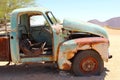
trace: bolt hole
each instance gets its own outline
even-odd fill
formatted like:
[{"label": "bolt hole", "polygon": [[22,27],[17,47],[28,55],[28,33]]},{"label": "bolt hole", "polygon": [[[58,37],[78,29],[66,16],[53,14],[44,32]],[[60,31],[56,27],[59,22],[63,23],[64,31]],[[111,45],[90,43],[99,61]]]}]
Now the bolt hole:
[{"label": "bolt hole", "polygon": [[13,39],[13,36],[11,36],[11,39]]}]

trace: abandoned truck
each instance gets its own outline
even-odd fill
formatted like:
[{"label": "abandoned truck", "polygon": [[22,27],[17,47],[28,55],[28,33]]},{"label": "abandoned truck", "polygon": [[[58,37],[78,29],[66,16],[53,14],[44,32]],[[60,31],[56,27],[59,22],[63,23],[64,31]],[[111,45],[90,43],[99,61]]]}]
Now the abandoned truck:
[{"label": "abandoned truck", "polygon": [[107,62],[110,57],[109,52],[109,41],[107,33],[103,28],[97,25],[91,23],[79,21],[64,19],[62,24],[60,24],[54,16],[51,11],[47,10],[46,8],[38,7],[31,7],[29,8],[22,8],[14,10],[11,15],[11,28],[9,31],[3,32],[0,33],[0,61],[5,61],[12,62],[16,64],[23,63],[31,64],[32,63],[40,63],[44,62],[44,64],[46,63],[57,64],[57,67],[61,70],[66,70],[71,71],[76,75],[80,76],[93,75],[98,75],[103,71],[104,67],[104,61],[106,61]]}]

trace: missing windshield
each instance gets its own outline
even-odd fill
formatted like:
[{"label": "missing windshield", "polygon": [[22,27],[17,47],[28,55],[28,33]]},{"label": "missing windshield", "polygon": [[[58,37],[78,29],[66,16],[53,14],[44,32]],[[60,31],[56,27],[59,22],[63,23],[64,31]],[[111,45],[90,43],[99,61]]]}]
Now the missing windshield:
[{"label": "missing windshield", "polygon": [[53,14],[51,13],[53,12],[47,12],[46,14],[51,23],[52,24],[56,24],[57,22],[57,21]]}]

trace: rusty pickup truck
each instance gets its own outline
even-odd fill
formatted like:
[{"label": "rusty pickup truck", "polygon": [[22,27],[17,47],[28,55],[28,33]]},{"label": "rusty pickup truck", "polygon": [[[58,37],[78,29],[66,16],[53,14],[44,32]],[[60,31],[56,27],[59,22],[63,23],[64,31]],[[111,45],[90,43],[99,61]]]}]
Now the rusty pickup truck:
[{"label": "rusty pickup truck", "polygon": [[91,23],[69,19],[64,19],[62,24],[57,21],[57,20],[52,13],[52,12],[45,8],[41,7],[32,7],[28,8],[22,8],[14,10],[11,14],[11,27],[10,31],[0,32],[0,61],[8,61],[9,63],[12,62],[15,64],[24,63],[28,64],[35,63],[44,63],[43,65],[49,62],[49,63],[54,64],[52,63],[57,64],[58,69],[67,71],[71,71],[76,75],[81,76],[94,75],[98,75],[103,71],[104,67],[104,61],[106,61],[107,62],[110,57],[109,52],[109,40],[108,35],[104,28],[100,26]]}]

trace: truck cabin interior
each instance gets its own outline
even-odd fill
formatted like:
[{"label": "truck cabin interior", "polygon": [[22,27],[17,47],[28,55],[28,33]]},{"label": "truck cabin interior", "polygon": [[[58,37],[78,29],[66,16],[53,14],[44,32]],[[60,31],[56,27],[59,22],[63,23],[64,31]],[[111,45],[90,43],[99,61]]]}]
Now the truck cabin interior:
[{"label": "truck cabin interior", "polygon": [[42,13],[38,12],[40,13],[36,12],[25,12],[27,13],[20,14],[20,16],[18,18],[18,30],[19,38],[20,52],[23,57],[26,56],[32,56],[47,55],[52,55],[52,32],[49,25],[48,25],[46,20]]}]

